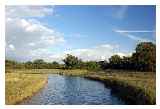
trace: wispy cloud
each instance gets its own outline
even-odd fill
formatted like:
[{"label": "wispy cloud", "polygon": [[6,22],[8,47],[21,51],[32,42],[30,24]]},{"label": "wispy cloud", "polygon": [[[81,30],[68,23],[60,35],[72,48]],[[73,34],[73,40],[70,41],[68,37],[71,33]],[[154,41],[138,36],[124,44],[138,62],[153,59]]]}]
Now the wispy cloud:
[{"label": "wispy cloud", "polygon": [[116,45],[106,44],[101,44],[103,45],[98,45],[94,47],[90,48],[73,49],[68,51],[65,51],[65,54],[69,54],[68,53],[76,56],[80,58],[84,61],[90,61],[92,60],[97,61],[104,60],[108,60],[108,58],[111,58],[109,57],[115,54],[117,54],[121,56],[127,56],[130,54],[128,53],[120,52],[118,48],[119,48],[119,45],[115,44]]},{"label": "wispy cloud", "polygon": [[117,18],[119,19],[123,19],[125,16],[127,12],[128,8],[128,6],[123,5],[125,6],[120,6],[120,7],[117,12],[116,15]]},{"label": "wispy cloud", "polygon": [[71,35],[68,37],[75,38],[85,38],[89,36],[86,35],[78,33],[75,33]]},{"label": "wispy cloud", "polygon": [[115,30],[116,32],[123,33],[152,33],[156,31],[152,30]]},{"label": "wispy cloud", "polygon": [[142,38],[142,37],[131,34],[132,33],[153,33],[156,31],[154,30],[114,30],[114,32],[119,33],[123,36],[127,37],[133,40],[138,41],[152,42],[154,41],[146,38]]},{"label": "wispy cloud", "polygon": [[16,18],[14,17],[18,18],[17,17],[19,18],[30,17],[43,17],[45,16],[54,14],[54,10],[53,8],[55,7],[51,7],[37,6],[7,6],[6,9],[6,16],[9,17]]}]

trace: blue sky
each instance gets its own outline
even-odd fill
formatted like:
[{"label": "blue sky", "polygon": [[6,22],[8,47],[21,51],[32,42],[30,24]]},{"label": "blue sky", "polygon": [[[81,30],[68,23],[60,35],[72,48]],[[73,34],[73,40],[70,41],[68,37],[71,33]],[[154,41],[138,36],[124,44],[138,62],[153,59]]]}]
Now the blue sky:
[{"label": "blue sky", "polygon": [[[101,60],[108,59],[111,55],[116,54],[122,55],[127,55],[131,54],[134,50],[137,43],[144,41],[151,41],[155,43],[155,26],[156,24],[155,19],[156,15],[155,10],[155,6],[93,6],[89,6],[84,6],[10,6],[6,7],[6,19],[10,19],[6,23],[6,30],[8,34],[6,36],[6,57],[13,59],[20,60],[24,61],[31,60],[38,58],[42,58],[49,61],[59,61],[68,53],[75,55],[84,60]],[[23,41],[27,43],[22,43],[21,47],[17,46],[17,42],[23,42]],[[30,27],[34,27],[33,31],[25,31]],[[11,21],[15,22],[12,24],[17,25],[17,29],[15,31],[16,26],[14,26],[13,30]],[[29,51],[24,51],[23,48],[27,48],[25,49]],[[24,56],[27,52],[28,56]],[[39,26],[33,26],[37,24]],[[22,32],[18,31],[22,29]],[[25,37],[31,37],[29,38],[23,38]],[[37,40],[43,40],[38,42]],[[25,45],[30,45],[30,47]]]}]

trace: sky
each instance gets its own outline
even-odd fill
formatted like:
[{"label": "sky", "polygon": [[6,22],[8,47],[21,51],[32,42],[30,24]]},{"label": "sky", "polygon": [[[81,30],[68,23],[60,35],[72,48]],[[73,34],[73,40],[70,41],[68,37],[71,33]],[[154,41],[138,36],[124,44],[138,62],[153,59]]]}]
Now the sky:
[{"label": "sky", "polygon": [[38,59],[43,59],[46,61],[51,62],[53,61],[62,62],[62,59],[65,58],[66,54],[70,54],[74,55],[78,57],[84,61],[92,61],[108,60],[112,55],[117,54],[121,56],[130,56],[135,50],[136,45],[141,42],[156,42],[155,30],[156,22],[156,10],[155,6],[140,6],[132,6],[122,5],[118,6],[106,5],[98,5],[100,6],[92,5],[72,5],[40,6],[36,6],[6,6],[6,28],[5,32],[6,36],[6,58],[19,61],[26,61]]}]

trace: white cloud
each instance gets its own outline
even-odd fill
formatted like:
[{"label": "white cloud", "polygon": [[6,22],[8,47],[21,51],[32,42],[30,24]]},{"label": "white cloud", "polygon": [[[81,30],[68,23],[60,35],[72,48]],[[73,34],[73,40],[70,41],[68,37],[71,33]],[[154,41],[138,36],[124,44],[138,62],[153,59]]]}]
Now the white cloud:
[{"label": "white cloud", "polygon": [[27,45],[31,46],[35,46],[35,43],[32,42]]},{"label": "white cloud", "polygon": [[119,19],[123,19],[125,16],[127,12],[128,8],[128,6],[126,5],[122,5],[124,6],[120,6],[120,7],[115,14],[115,17]]},{"label": "white cloud", "polygon": [[[47,15],[53,14],[53,9],[45,7],[33,6],[35,7],[21,6],[14,6],[8,7],[7,5],[6,14],[6,44],[6,57],[18,60],[24,61],[31,60],[39,58],[41,58],[47,61],[55,61],[62,62],[62,60],[65,56],[68,53],[77,56],[83,60],[85,61],[90,60],[95,60],[97,61],[107,59],[114,54],[119,53],[121,56],[126,54],[127,53],[122,53],[118,51],[119,45],[102,44],[91,48],[77,49],[73,49],[59,53],[54,52],[49,49],[52,48],[56,46],[65,42],[63,35],[63,34],[53,29],[48,27],[42,23],[38,21],[35,17],[43,17]],[[74,38],[75,37],[81,38],[82,37],[87,37],[87,36],[79,34],[75,34]]]},{"label": "white cloud", "polygon": [[14,51],[15,49],[14,45],[10,44],[8,46],[10,50]]},{"label": "white cloud", "polygon": [[63,43],[65,42],[65,41],[62,33],[60,33],[52,28],[50,28],[45,25],[41,22],[38,21],[37,18],[55,14],[53,9],[53,5],[52,7],[48,6],[6,6],[6,32],[5,30],[6,36],[6,57],[22,61],[30,60],[38,58],[42,58],[45,59],[49,57],[49,56],[53,54],[53,53],[48,49]]},{"label": "white cloud", "polygon": [[96,61],[104,60],[108,60],[108,57],[109,59],[112,55],[117,54],[121,56],[125,56],[129,54],[127,53],[122,53],[118,51],[119,46],[117,45],[103,44],[104,45],[100,45],[92,48],[84,49],[77,49],[66,51],[65,54],[71,54],[76,56],[80,58],[85,61],[95,60]]},{"label": "white cloud", "polygon": [[119,57],[127,56],[131,56],[133,54],[131,53],[126,53],[118,52],[114,54],[115,56],[115,54],[121,56]]},{"label": "white cloud", "polygon": [[87,35],[79,34],[81,33],[77,33],[70,36],[73,38],[84,38],[89,37]]},{"label": "white cloud", "polygon": [[53,6],[52,8],[50,7],[36,6],[6,6],[6,16],[9,17],[15,18],[20,17],[18,18],[25,17],[43,17],[48,15],[52,15],[54,13]]},{"label": "white cloud", "polygon": [[[42,51],[46,53],[45,56],[47,55],[47,57],[42,57],[40,53],[38,52],[42,50],[37,51],[34,52],[35,57],[36,56],[40,55],[41,57],[42,58],[46,60],[47,61],[56,61],[62,63],[63,63],[62,61],[66,56],[66,54],[70,54],[76,56],[84,61],[95,61],[108,60],[108,58],[109,58],[113,55],[117,54],[122,57],[123,56],[130,56],[130,53],[125,52],[121,52],[118,50],[119,46],[119,45],[101,44],[103,45],[99,45],[91,48],[85,48],[77,49],[67,50],[63,52],[59,53],[54,53],[54,54],[50,52],[45,52],[47,51],[43,50]],[[43,52],[39,52],[41,53]]]},{"label": "white cloud", "polygon": [[152,42],[152,40],[145,38],[140,37],[140,36],[133,35],[130,33],[152,33],[153,32],[154,33],[156,31],[152,30],[114,30],[114,32],[119,33],[123,36],[126,37],[127,37],[133,40],[138,41],[151,42]]},{"label": "white cloud", "polygon": [[[6,20],[6,46],[6,56],[12,56],[13,54],[13,58],[16,54],[16,57],[25,57],[27,61],[29,59],[30,59],[32,55],[31,53],[36,51],[36,49],[42,48],[42,49],[46,48],[59,44],[63,43],[65,41],[61,33],[58,32],[52,29],[45,26],[38,21],[34,19],[30,19],[26,20],[27,19],[13,18],[9,18],[9,20]],[[12,50],[16,49],[16,51],[12,52],[9,50],[12,49]],[[41,52],[45,54],[44,51],[38,51],[36,52]],[[13,46],[14,44],[14,48]]]},{"label": "white cloud", "polygon": [[115,30],[116,32],[123,33],[154,33],[156,31],[152,30]]}]

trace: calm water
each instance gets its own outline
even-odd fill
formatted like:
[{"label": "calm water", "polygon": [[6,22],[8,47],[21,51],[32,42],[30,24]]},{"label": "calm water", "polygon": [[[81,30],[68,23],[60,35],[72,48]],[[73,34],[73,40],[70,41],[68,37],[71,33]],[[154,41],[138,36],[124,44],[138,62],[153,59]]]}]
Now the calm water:
[{"label": "calm water", "polygon": [[102,83],[95,81],[90,80],[79,77],[72,77],[66,76],[54,75],[50,74],[48,78],[48,84],[38,93],[31,98],[27,100],[20,104],[39,105],[48,105],[61,104],[70,105],[75,104],[73,105],[87,104],[91,105],[100,104],[105,104],[103,105],[110,104],[124,104],[124,102],[120,101],[117,97],[111,94],[111,90],[105,87]]}]

